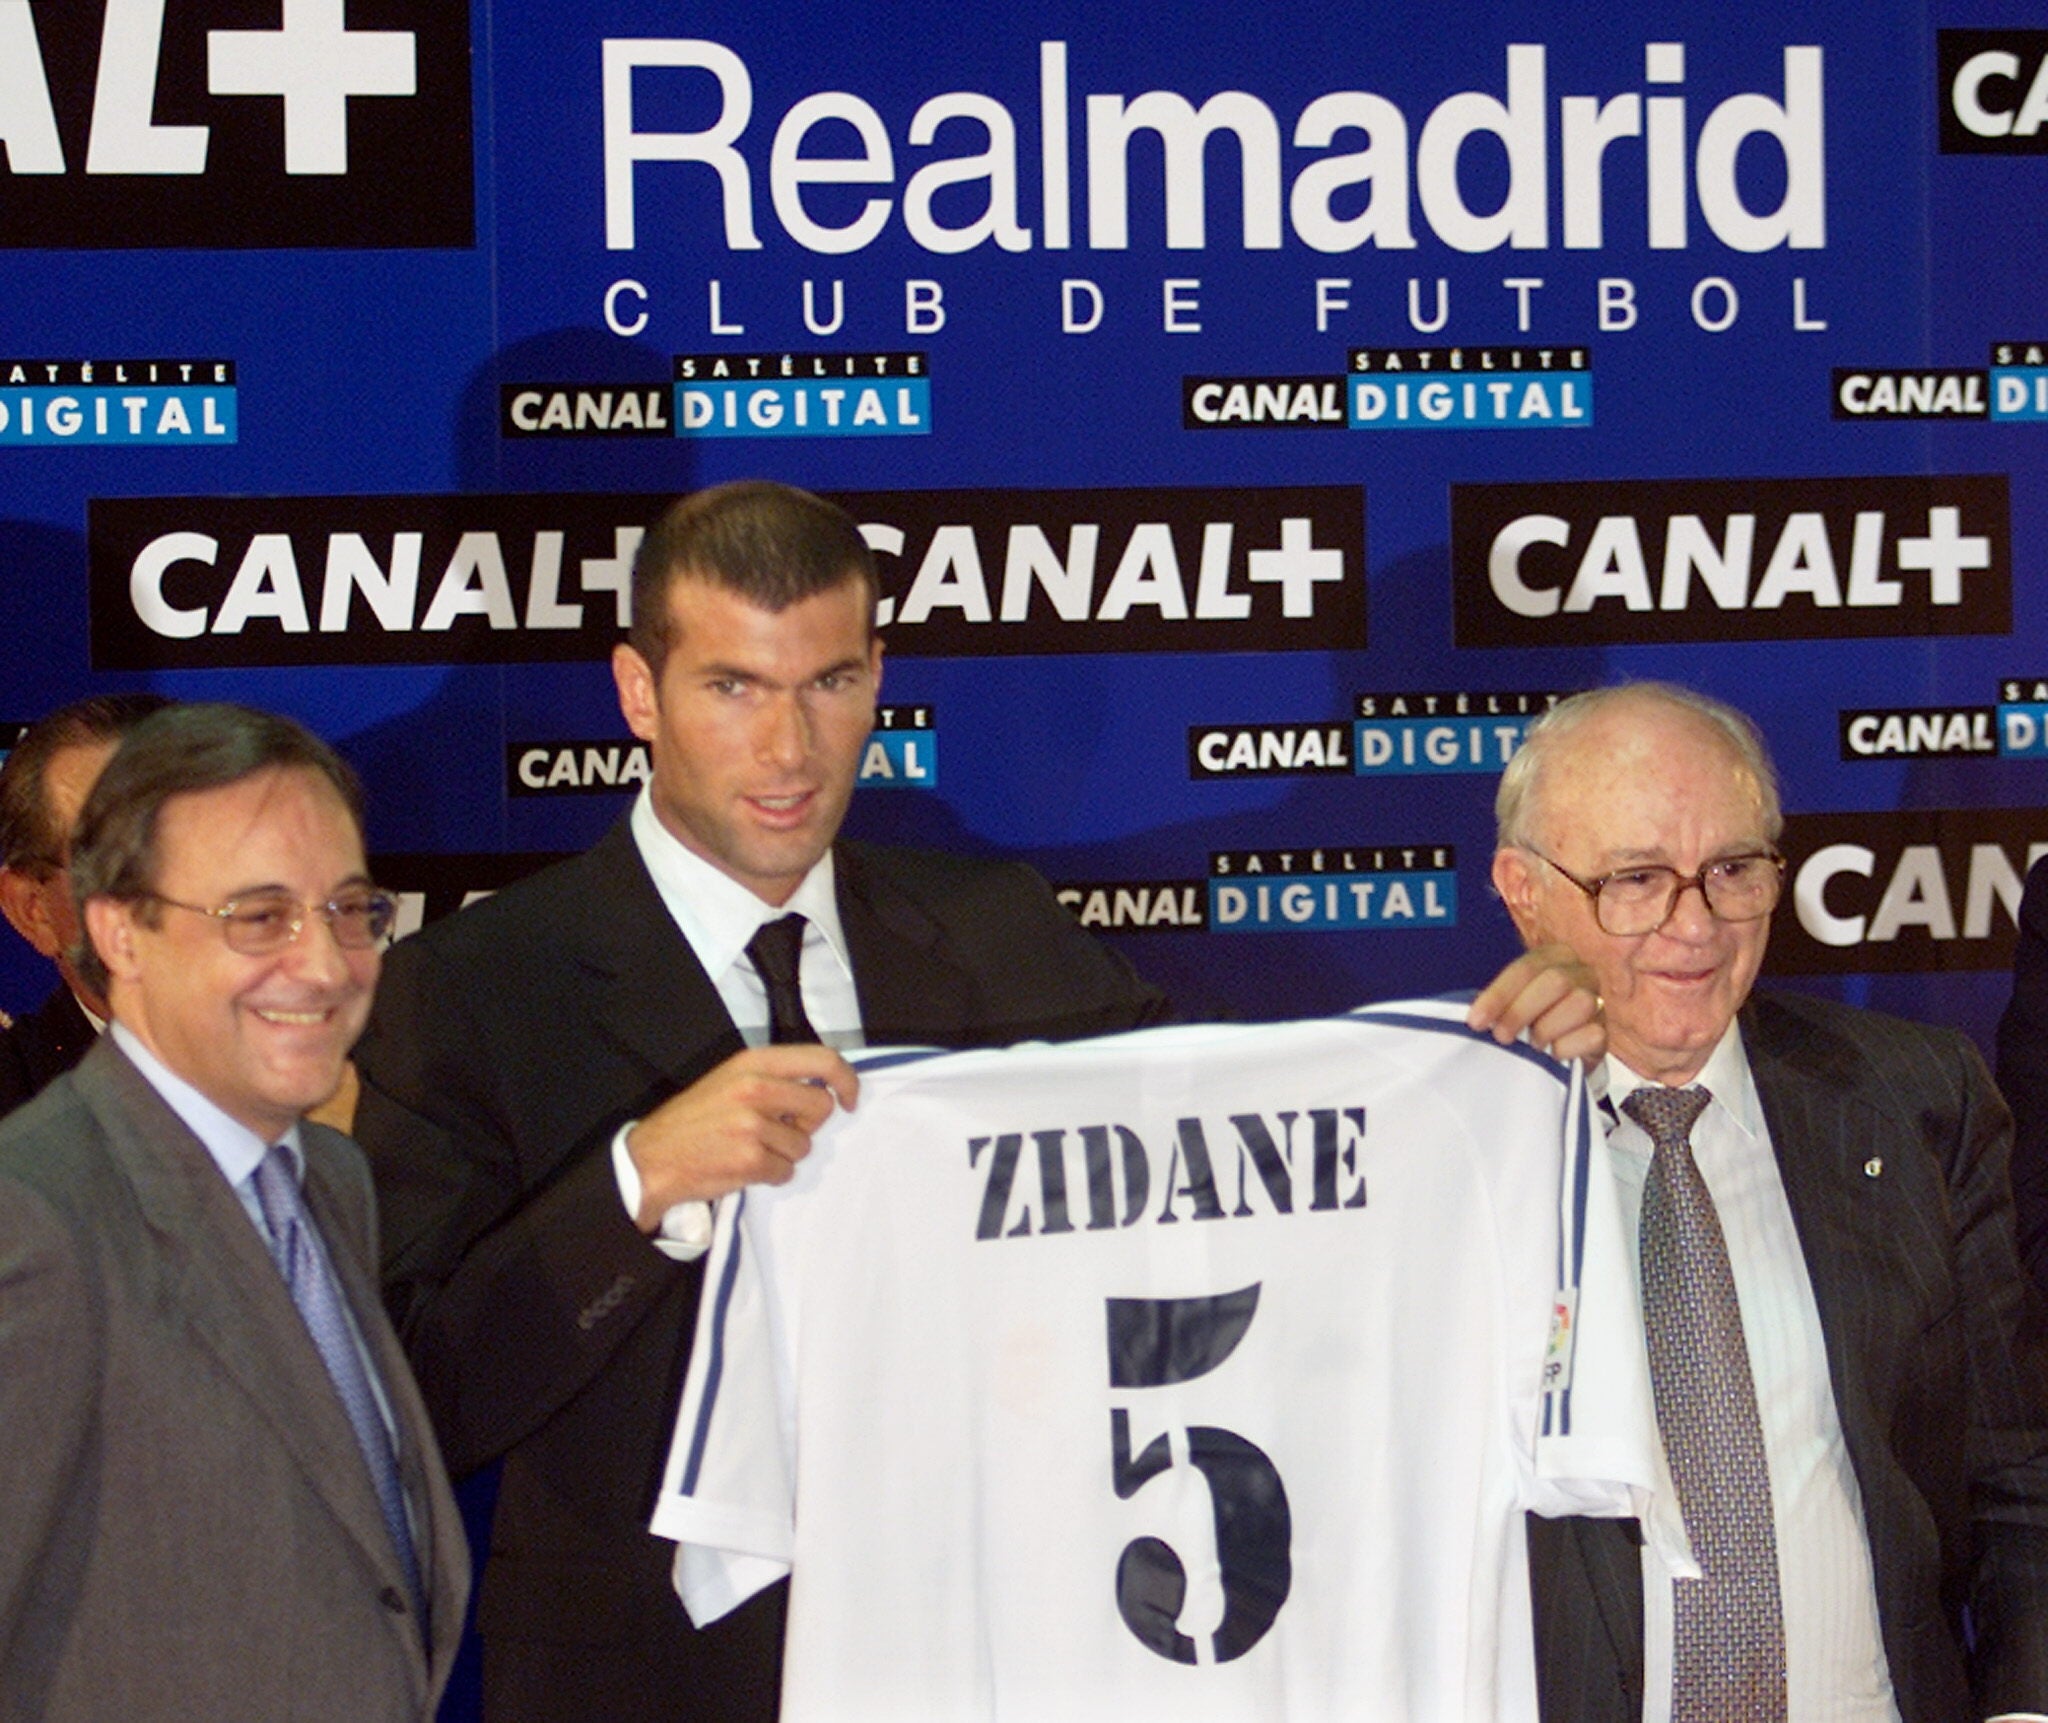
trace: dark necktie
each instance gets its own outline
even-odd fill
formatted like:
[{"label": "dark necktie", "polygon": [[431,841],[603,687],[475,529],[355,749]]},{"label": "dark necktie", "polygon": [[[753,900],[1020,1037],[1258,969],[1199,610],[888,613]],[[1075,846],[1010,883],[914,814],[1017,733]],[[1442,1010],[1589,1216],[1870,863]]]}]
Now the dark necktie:
[{"label": "dark necktie", "polygon": [[1657,1415],[1686,1526],[1703,1578],[1676,1580],[1672,1723],[1772,1723],[1787,1716],[1785,1649],[1772,1500],[1757,1403],[1724,1233],[1690,1145],[1690,1129],[1711,1098],[1706,1089],[1651,1086],[1630,1093],[1621,1106],[1652,1138],[1653,1153],[1643,1198],[1640,1239],[1644,1313]]},{"label": "dark necktie", "polygon": [[325,1366],[357,1439],[425,1632],[421,1581],[391,1435],[378,1408],[365,1361],[354,1341],[343,1306],[343,1296],[313,1242],[314,1223],[304,1204],[287,1149],[272,1144],[253,1176],[255,1192],[271,1236],[271,1253]]},{"label": "dark necktie", "polygon": [[792,913],[761,925],[746,948],[766,991],[770,1015],[770,1041],[774,1043],[817,1043],[820,1039],[806,1014],[801,993],[799,963],[807,922],[803,915]]}]

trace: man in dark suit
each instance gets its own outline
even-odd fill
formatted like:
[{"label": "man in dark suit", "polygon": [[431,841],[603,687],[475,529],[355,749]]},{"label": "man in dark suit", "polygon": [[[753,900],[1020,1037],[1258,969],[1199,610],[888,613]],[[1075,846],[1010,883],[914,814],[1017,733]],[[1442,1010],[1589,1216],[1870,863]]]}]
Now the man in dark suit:
[{"label": "man in dark suit", "polygon": [[2012,1166],[2017,1230],[2021,1255],[2037,1285],[2048,1291],[2048,857],[2041,858],[2028,872],[2019,911],[2012,996],[1996,1028],[1996,1079],[2015,1116]]},{"label": "man in dark suit", "polygon": [[94,781],[124,735],[144,718],[170,702],[157,694],[92,695],[53,711],[29,726],[0,766],[0,911],[29,944],[56,964],[62,980],[41,1007],[0,1031],[0,1116],[12,1110],[82,1058],[106,1020],[106,1002],[84,987],[68,955],[79,931],[68,879],[71,831]]},{"label": "man in dark suit", "polygon": [[[786,485],[724,485],[681,501],[650,531],[635,562],[632,633],[612,662],[624,718],[651,749],[652,778],[632,812],[594,848],[395,947],[357,1061],[363,1083],[355,1127],[371,1155],[385,1211],[387,1292],[457,1474],[503,1457],[502,1486],[480,1604],[486,1717],[494,1723],[773,1717],[779,1684],[781,1588],[699,1634],[682,1613],[669,1579],[673,1549],[646,1531],[693,1334],[711,1199],[752,1182],[786,1180],[831,1108],[856,1101],[854,1072],[829,1046],[793,1044],[785,1031],[839,1043],[995,1044],[1124,1030],[1161,1017],[1164,999],[1077,928],[1029,868],[837,840],[872,721],[881,668],[873,556],[843,511]],[[1542,960],[1515,966],[1480,1011],[1503,1036],[1527,1026],[1573,1053],[1588,1032],[1592,994]],[[789,944],[780,963],[762,941],[779,923]]]},{"label": "man in dark suit", "polygon": [[1641,1214],[1642,1288],[1660,1425],[1700,1572],[1674,1578],[1647,1559],[1630,1522],[1531,1522],[1532,1567],[1544,1712],[1553,1719],[1863,1717],[1946,1723],[2048,1712],[2048,1381],[2041,1313],[2015,1257],[2007,1166],[2009,1120],[1974,1050],[1961,1036],[1802,996],[1751,995],[1782,880],[1776,783],[1759,738],[1739,712],[1681,689],[1646,682],[1574,697],[1537,725],[1501,783],[1495,882],[1525,938],[1568,941],[1600,978],[1611,1044],[1604,1074],[1616,1177]]},{"label": "man in dark suit", "polygon": [[0,1720],[91,1723],[110,1718],[205,1718],[210,1723],[427,1723],[451,1665],[467,1588],[467,1547],[424,1411],[377,1297],[371,1181],[355,1145],[301,1117],[332,1092],[367,1008],[394,905],[367,881],[354,779],[326,746],[291,722],[233,707],[194,705],[165,711],[137,728],[96,785],[80,823],[73,875],[91,941],[77,953],[82,975],[110,1000],[112,1026],[80,1064],[0,1125]]}]

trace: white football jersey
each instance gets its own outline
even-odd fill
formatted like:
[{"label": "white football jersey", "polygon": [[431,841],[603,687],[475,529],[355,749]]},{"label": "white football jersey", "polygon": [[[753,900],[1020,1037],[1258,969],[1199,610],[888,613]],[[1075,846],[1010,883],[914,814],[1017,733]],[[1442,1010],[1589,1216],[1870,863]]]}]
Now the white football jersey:
[{"label": "white football jersey", "polygon": [[1536,1709],[1522,1513],[1643,1513],[1662,1477],[1635,1294],[1611,1183],[1576,1071],[1464,1030],[1461,1007],[1422,1001],[1288,1025],[1170,1027],[1063,1045],[864,1058],[858,1109],[831,1121],[788,1186],[752,1188],[721,1203],[690,1369],[654,1530],[678,1541],[677,1589],[700,1624],[792,1571],[783,1716],[801,1723],[1003,1719],[1039,1723],[1522,1718]]}]

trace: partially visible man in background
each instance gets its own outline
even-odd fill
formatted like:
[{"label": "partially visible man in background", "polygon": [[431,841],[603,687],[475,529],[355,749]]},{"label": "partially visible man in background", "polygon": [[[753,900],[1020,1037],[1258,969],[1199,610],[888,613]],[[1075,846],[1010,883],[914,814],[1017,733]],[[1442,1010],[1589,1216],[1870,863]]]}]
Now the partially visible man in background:
[{"label": "partially visible man in background", "polygon": [[82,1058],[108,1017],[106,1000],[81,980],[68,955],[80,929],[68,879],[72,831],[89,792],[122,738],[140,721],[171,702],[151,692],[94,695],[64,705],[31,724],[0,766],[0,910],[23,939],[57,966],[61,983],[41,1006],[0,1031],[0,1115],[13,1110]]}]

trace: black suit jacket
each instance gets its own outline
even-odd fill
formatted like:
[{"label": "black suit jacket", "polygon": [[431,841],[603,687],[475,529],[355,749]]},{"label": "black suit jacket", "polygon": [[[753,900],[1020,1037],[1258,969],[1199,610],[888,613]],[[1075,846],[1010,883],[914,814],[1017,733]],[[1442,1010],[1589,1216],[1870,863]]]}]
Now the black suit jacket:
[{"label": "black suit jacket", "polygon": [[2017,1234],[2021,1256],[2038,1286],[2048,1290],[2048,857],[2041,859],[2028,873],[2019,913],[2013,992],[1996,1031],[1996,1076],[2015,1117],[2012,1166]]},{"label": "black suit jacket", "polygon": [[[494,1718],[772,1717],[780,1628],[773,1603],[696,1634],[669,1582],[673,1548],[646,1531],[693,1332],[702,1269],[664,1256],[633,1225],[618,1196],[608,1147],[614,1134],[742,1047],[714,986],[675,929],[622,820],[599,845],[401,943],[388,956],[369,1030],[355,1052],[363,1087],[355,1125],[380,1184],[388,1294],[454,1471],[505,1459],[479,1620],[486,1644],[485,1711]],[[1030,869],[843,842],[836,851],[838,894],[867,1040],[960,1046],[1085,1035],[1133,1027],[1164,1015],[1164,999],[1077,928]]]},{"label": "black suit jacket", "polygon": [[67,984],[61,984],[34,1013],[20,1018],[0,1033],[0,1117],[34,1096],[58,1076],[76,1066],[98,1037]]},{"label": "black suit jacket", "polygon": [[[1759,995],[1741,1012],[1742,1033],[1819,1310],[1835,1400],[1863,1504],[1885,1652],[1905,1723],[1964,1723],[2007,1709],[2048,1711],[2048,1386],[2043,1315],[2013,1252],[2007,1156],[2008,1117],[1974,1049],[1962,1036],[1803,996]],[[1531,1521],[1531,1558],[1544,1715],[1555,1723],[1639,1718],[1643,1688],[1642,1602],[1635,1522]]]}]

